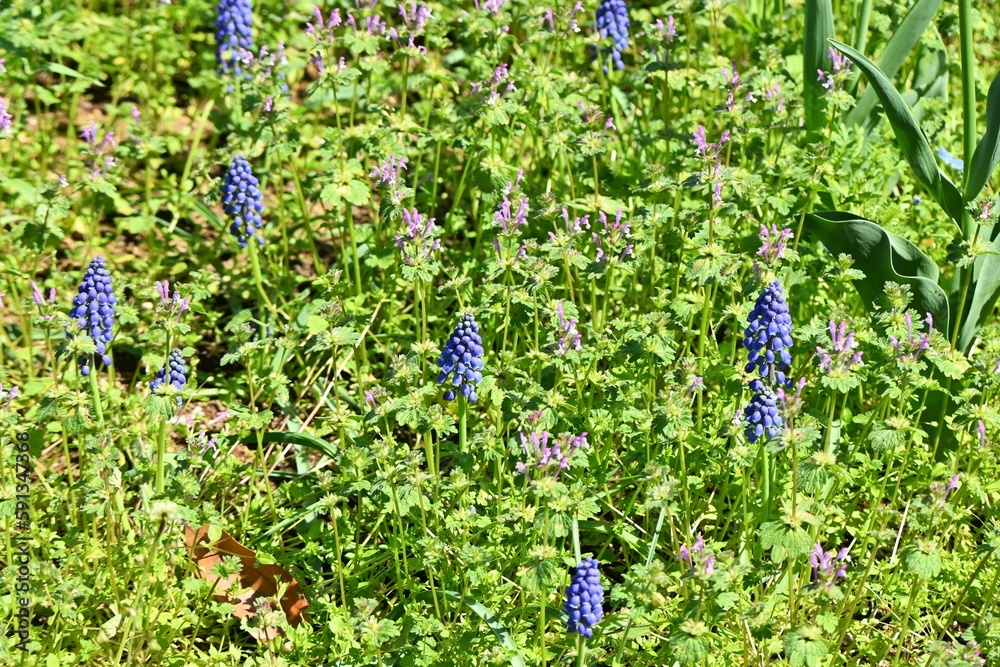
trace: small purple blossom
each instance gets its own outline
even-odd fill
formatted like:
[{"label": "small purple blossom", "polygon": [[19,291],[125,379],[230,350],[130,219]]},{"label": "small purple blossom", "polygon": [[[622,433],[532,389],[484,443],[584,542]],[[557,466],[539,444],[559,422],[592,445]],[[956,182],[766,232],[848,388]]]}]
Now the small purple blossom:
[{"label": "small purple blossom", "polygon": [[517,210],[513,210],[510,196],[515,188],[519,188],[524,171],[520,169],[514,182],[508,181],[502,192],[502,200],[498,205],[494,218],[494,225],[501,227],[504,234],[516,233],[522,227],[526,225],[529,208],[529,198],[525,196],[519,199]]},{"label": "small purple blossom", "polygon": [[11,128],[13,118],[8,109],[8,103],[5,98],[0,97],[0,133],[4,132]]},{"label": "small purple blossom", "polygon": [[715,573],[715,569],[714,564],[716,559],[714,555],[706,554],[706,545],[700,532],[693,545],[682,544],[679,550],[678,560],[688,566],[691,574],[700,574],[704,576],[709,576]]},{"label": "small purple blossom", "polygon": [[180,294],[176,289],[171,296],[168,279],[163,281],[154,283],[161,300],[161,308],[172,314],[176,313],[179,322],[182,313],[189,309],[190,300],[181,298]]},{"label": "small purple blossom", "polygon": [[847,566],[851,561],[848,548],[844,547],[837,552],[825,551],[820,543],[816,543],[814,550],[809,554],[813,572],[813,582],[816,586],[830,590],[836,585],[837,581],[846,577]]},{"label": "small purple blossom", "polygon": [[51,321],[52,315],[46,315],[44,311],[44,306],[51,306],[56,304],[56,291],[54,287],[50,289],[48,301],[35,282],[32,280],[28,282],[32,288],[32,294],[33,302],[37,305],[40,316],[46,321]]},{"label": "small purple blossom", "polygon": [[407,170],[407,158],[404,156],[397,157],[395,154],[391,154],[388,160],[384,160],[377,166],[373,168],[370,177],[376,180],[376,184],[379,189],[385,191],[395,190],[402,179],[402,172]]},{"label": "small purple blossom", "polygon": [[479,83],[472,83],[471,86],[472,91],[480,96],[488,106],[494,106],[506,98],[508,94],[516,90],[515,84],[511,78],[507,64],[501,64],[495,68],[491,77]]},{"label": "small purple blossom", "polygon": [[396,236],[396,245],[401,251],[404,261],[410,265],[420,262],[430,261],[433,257],[434,253],[440,250],[440,240],[433,236],[436,230],[435,218],[426,218],[415,208],[409,210],[403,209],[402,216],[407,228],[403,233]]},{"label": "small purple blossom", "polygon": [[[585,449],[589,447],[586,431],[578,435],[564,434],[556,438],[551,436],[548,431],[543,430],[526,436],[524,432],[520,433],[521,442],[528,457],[534,457],[534,464],[531,468],[545,472],[554,466],[554,476],[557,477],[561,471],[569,466],[569,462],[575,452],[581,448]],[[530,472],[527,463],[519,462],[516,467],[519,473],[527,476]]]},{"label": "small purple blossom", "polygon": [[770,264],[780,259],[784,258],[787,247],[787,243],[794,235],[790,228],[785,228],[779,232],[777,226],[772,224],[770,229],[765,225],[761,223],[761,230],[758,236],[761,241],[761,246],[757,253],[758,256],[762,257],[765,263]]},{"label": "small purple blossom", "polygon": [[[622,224],[622,210],[618,209],[615,219],[611,223],[603,211],[599,212],[599,218],[603,226],[603,233],[592,232],[592,239],[597,248],[596,262],[601,263],[607,261],[610,254],[617,253],[618,259],[623,261],[625,257],[634,257],[633,244],[627,241],[631,238],[630,224]],[[620,245],[622,250],[617,250]]]},{"label": "small purple blossom", "polygon": [[829,351],[817,346],[816,353],[820,360],[820,369],[827,374],[842,374],[848,371],[855,365],[863,365],[862,358],[862,351],[854,351],[858,346],[854,332],[848,332],[848,325],[846,321],[840,322],[839,326],[834,320],[830,320],[829,327],[831,346]]},{"label": "small purple blossom", "polygon": [[831,46],[829,49],[829,58],[831,62],[831,71],[817,70],[818,80],[823,83],[823,87],[829,91],[838,90],[851,65],[851,61],[844,55]]},{"label": "small purple blossom", "polygon": [[563,356],[572,349],[581,350],[582,346],[581,342],[582,336],[577,329],[578,320],[575,318],[566,318],[563,304],[561,301],[557,306],[557,313],[558,325],[557,329],[558,341],[554,354],[558,356]]},{"label": "small purple blossom", "polygon": [[985,425],[983,420],[978,420],[977,433],[979,437],[980,447],[981,449],[985,449],[987,445],[987,441],[986,434]]},{"label": "small purple blossom", "polygon": [[904,316],[907,333],[906,339],[901,341],[894,335],[889,336],[890,342],[896,354],[900,361],[916,361],[920,356],[922,352],[930,348],[930,337],[929,333],[933,327],[933,322],[931,314],[927,313],[925,320],[927,331],[918,335],[914,334],[911,314],[907,312]]}]

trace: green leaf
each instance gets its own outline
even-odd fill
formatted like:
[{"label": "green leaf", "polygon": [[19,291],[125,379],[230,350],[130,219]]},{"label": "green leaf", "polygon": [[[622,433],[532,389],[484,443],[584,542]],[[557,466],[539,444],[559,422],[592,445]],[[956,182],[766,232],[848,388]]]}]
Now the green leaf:
[{"label": "green leaf", "polygon": [[987,104],[987,127],[975,150],[972,158],[964,194],[966,201],[971,201],[977,197],[989,179],[1000,159],[1000,73],[998,73],[991,84],[988,95]]},{"label": "green leaf", "polygon": [[[957,346],[964,354],[971,349],[980,328],[991,314],[1000,294],[1000,255],[992,254],[984,254],[977,258],[973,268],[973,275],[970,287],[971,299],[963,312]],[[991,242],[996,249],[1000,245],[1000,225],[994,225]]]},{"label": "green leaf", "polygon": [[803,59],[804,75],[804,94],[806,128],[810,135],[814,135],[827,122],[824,112],[825,100],[825,89],[816,75],[817,70],[827,70],[829,65],[828,52],[828,40],[832,40],[834,36],[832,5],[830,0],[805,0],[805,30]]},{"label": "green leaf", "polygon": [[817,667],[822,664],[828,653],[828,646],[822,639],[822,632],[820,628],[813,626],[794,630],[786,636],[784,644],[785,653],[792,667]]},{"label": "green leaf", "polygon": [[942,566],[941,555],[926,545],[916,546],[912,545],[905,548],[901,553],[902,559],[908,569],[921,579],[929,580],[934,578],[941,572]]},{"label": "green leaf", "polygon": [[910,165],[919,181],[960,228],[964,207],[961,195],[956,187],[938,168],[934,154],[925,135],[902,97],[882,71],[865,56],[848,45],[832,40],[833,46],[849,57],[865,75],[880,101],[893,130],[903,156]]},{"label": "green leaf", "polygon": [[337,454],[334,447],[329,443],[307,433],[298,433],[270,431],[261,434],[260,442],[255,432],[243,436],[235,435],[228,436],[225,440],[225,446],[230,447],[238,442],[247,445],[257,446],[259,441],[262,445],[276,443],[297,445],[313,449],[332,458],[336,458]]},{"label": "green leaf", "polygon": [[466,607],[478,615],[490,629],[503,647],[507,650],[509,663],[514,667],[526,667],[521,651],[507,630],[495,615],[487,608],[476,600],[466,597],[455,591],[444,590],[443,594],[451,600],[461,601]]},{"label": "green leaf", "polygon": [[855,286],[869,310],[881,296],[887,281],[909,285],[913,295],[911,306],[919,313],[932,313],[936,329],[949,332],[950,313],[947,296],[938,284],[939,270],[935,263],[910,242],[883,229],[874,222],[843,212],[829,211],[807,214],[809,231],[815,234],[833,255],[847,254],[852,256],[856,266],[865,273],[865,277],[854,282]]},{"label": "green leaf", "polygon": [[[937,12],[942,0],[919,0],[909,11],[886,45],[878,61],[878,67],[890,80],[895,76]],[[866,120],[875,108],[877,96],[873,87],[869,87],[855,106],[845,117],[845,122],[849,125],[857,125]]]}]

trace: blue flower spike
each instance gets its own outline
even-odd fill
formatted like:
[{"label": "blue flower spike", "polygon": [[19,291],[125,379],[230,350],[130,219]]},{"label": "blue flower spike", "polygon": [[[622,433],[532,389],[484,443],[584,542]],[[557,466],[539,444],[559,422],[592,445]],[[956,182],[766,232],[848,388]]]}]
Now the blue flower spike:
[{"label": "blue flower spike", "polygon": [[791,351],[792,343],[792,324],[788,306],[780,281],[776,280],[766,287],[757,300],[754,308],[748,317],[748,325],[745,331],[744,344],[749,353],[749,359],[745,371],[752,372],[756,369],[760,376],[769,382],[787,386],[790,382],[787,375],[792,363]]},{"label": "blue flower spike", "polygon": [[[186,383],[187,370],[183,355],[180,349],[174,348],[169,355],[167,366],[158,371],[154,379],[150,384],[150,390],[155,392],[160,386],[168,383],[172,385],[175,389],[180,390]],[[180,406],[182,402],[181,396],[177,396],[177,404]]]},{"label": "blue flower spike", "polygon": [[619,71],[625,67],[621,54],[629,47],[629,30],[630,22],[626,5],[624,0],[602,0],[596,12],[596,21],[599,34],[604,38],[612,38],[614,43],[610,50],[612,62]]},{"label": "blue flower spike", "polygon": [[[106,349],[114,337],[113,332],[116,300],[111,277],[104,258],[98,255],[89,265],[73,302],[73,307],[70,312],[70,317],[76,319],[79,328],[85,331],[95,344],[96,354],[100,356],[105,366],[111,366],[112,360]],[[82,375],[86,376],[90,374],[90,360],[85,356],[79,356],[78,361]]]},{"label": "blue flower spike", "polygon": [[601,582],[598,561],[592,557],[588,557],[580,562],[573,575],[570,584],[566,592],[566,600],[563,608],[568,617],[567,632],[571,633],[577,633],[583,637],[590,639],[593,635],[593,628],[603,617],[604,588]]},{"label": "blue flower spike", "polygon": [[253,13],[251,0],[220,0],[217,6],[216,33],[217,49],[217,61],[220,72],[228,72],[231,68],[238,77],[242,74],[240,66],[241,58],[241,49],[252,52],[253,46],[253,35],[252,31]]},{"label": "blue flower spike", "polygon": [[441,385],[450,380],[451,388],[443,394],[446,401],[455,400],[458,391],[470,401],[474,403],[479,399],[473,387],[482,380],[483,359],[484,351],[478,325],[471,313],[464,314],[447,342],[437,361],[440,370],[437,380]]},{"label": "blue flower spike", "polygon": [[222,188],[222,201],[225,213],[231,219],[230,231],[236,237],[241,248],[245,248],[249,239],[255,236],[260,245],[264,245],[265,240],[261,232],[263,225],[263,198],[259,188],[259,183],[249,163],[244,157],[239,156],[234,158],[224,180]]}]

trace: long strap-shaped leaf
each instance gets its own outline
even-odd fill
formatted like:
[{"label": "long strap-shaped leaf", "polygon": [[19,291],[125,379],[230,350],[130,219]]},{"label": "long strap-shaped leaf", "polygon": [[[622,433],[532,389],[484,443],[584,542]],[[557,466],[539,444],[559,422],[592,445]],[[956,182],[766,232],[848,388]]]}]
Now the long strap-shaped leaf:
[{"label": "long strap-shaped leaf", "polygon": [[[909,11],[897,29],[890,38],[878,60],[878,67],[890,80],[895,76],[913,48],[918,42],[938,10],[942,0],[919,0]],[[845,122],[850,125],[857,125],[865,120],[874,108],[878,97],[872,88],[868,88],[851,111],[846,114]]]},{"label": "long strap-shaped leaf", "polygon": [[805,29],[803,58],[804,74],[804,100],[806,127],[811,140],[816,138],[816,132],[825,125],[824,102],[825,89],[817,76],[817,70],[828,70],[829,61],[827,57],[828,43],[834,36],[832,5],[830,0],[805,0]]},{"label": "long strap-shaped leaf", "polygon": [[882,295],[886,281],[909,285],[912,293],[911,307],[919,313],[931,313],[935,328],[943,332],[949,332],[950,313],[948,297],[938,284],[939,272],[937,265],[910,242],[883,229],[874,222],[845,212],[828,211],[811,213],[807,217],[807,227],[834,255],[845,254],[851,255],[857,268],[864,272],[865,278],[855,281],[855,286],[869,310]]},{"label": "long strap-shaped leaf", "polygon": [[977,197],[989,179],[1000,159],[1000,72],[990,86],[987,102],[987,128],[975,150],[972,158],[967,182],[965,188],[965,201],[971,201]]},{"label": "long strap-shaped leaf", "polygon": [[955,185],[938,168],[933,152],[926,137],[900,94],[881,70],[865,56],[848,45],[832,40],[833,46],[849,57],[866,77],[882,104],[904,157],[910,165],[918,179],[960,229],[963,209],[962,197]]},{"label": "long strap-shaped leaf", "polygon": [[[1000,255],[990,254],[978,257],[974,266],[970,299],[964,313],[957,343],[958,349],[967,354],[972,347],[979,329],[989,317],[1000,295]],[[1000,227],[996,227],[993,234],[992,243],[995,252],[1000,251]]]}]

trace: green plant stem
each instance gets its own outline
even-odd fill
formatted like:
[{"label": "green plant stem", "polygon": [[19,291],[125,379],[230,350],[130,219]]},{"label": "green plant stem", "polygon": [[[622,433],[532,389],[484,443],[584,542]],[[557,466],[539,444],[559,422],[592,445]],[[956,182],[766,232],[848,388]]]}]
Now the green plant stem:
[{"label": "green plant stem", "polygon": [[167,422],[166,418],[161,418],[157,440],[156,482],[156,493],[161,495],[164,491],[165,449]]},{"label": "green plant stem", "polygon": [[360,265],[356,237],[356,231],[350,202],[345,202],[345,213],[351,245],[355,292],[359,297],[362,293],[362,289]]},{"label": "green plant stem", "polygon": [[457,401],[458,399],[459,425],[459,447],[460,453],[465,454],[467,451],[467,401],[464,393],[458,392]]},{"label": "green plant stem", "polygon": [[92,362],[93,365],[88,376],[93,403],[98,424],[104,426],[104,419],[99,388],[98,384],[96,362]]}]

